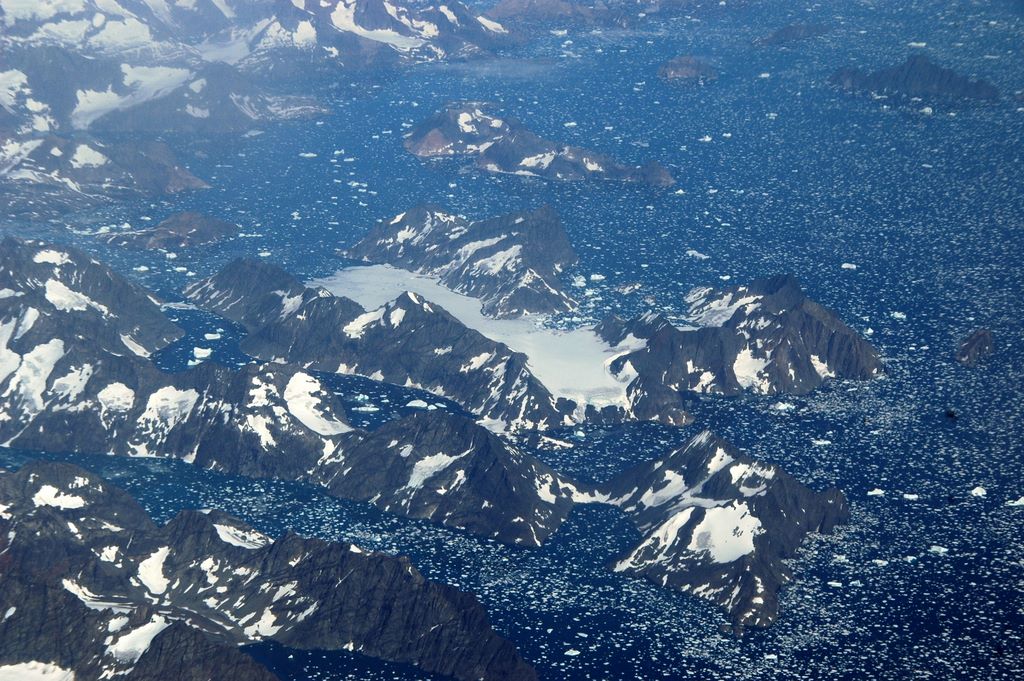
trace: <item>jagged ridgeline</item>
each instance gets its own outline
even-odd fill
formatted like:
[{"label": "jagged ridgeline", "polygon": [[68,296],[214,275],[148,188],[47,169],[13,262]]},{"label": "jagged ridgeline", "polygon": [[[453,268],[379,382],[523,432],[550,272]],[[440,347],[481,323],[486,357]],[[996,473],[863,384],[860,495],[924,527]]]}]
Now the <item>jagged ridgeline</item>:
[{"label": "jagged ridgeline", "polygon": [[787,274],[720,291],[709,288],[696,288],[688,295],[690,328],[678,328],[660,315],[649,313],[630,320],[608,317],[597,329],[609,343],[620,344],[629,338],[632,349],[610,362],[611,372],[632,378],[627,390],[635,413],[641,418],[661,419],[666,410],[680,409],[685,395],[713,394],[731,396],[747,391],[759,394],[807,394],[830,379],[871,380],[885,373],[879,354],[866,340],[829,310],[808,298],[795,278]]},{"label": "jagged ridgeline", "polygon": [[[594,365],[621,396],[600,410],[551,391],[532,369],[531,357],[483,335],[432,301],[410,291],[373,310],[321,288],[309,288],[278,267],[258,260],[235,260],[217,274],[189,285],[185,293],[194,304],[243,324],[250,332],[241,344],[244,352],[264,360],[283,359],[322,371],[359,374],[392,383],[420,388],[453,400],[496,430],[543,430],[588,420],[611,422],[650,420],[676,426],[691,422],[685,402],[702,394],[737,395],[743,392],[806,394],[831,379],[871,380],[885,371],[876,349],[831,311],[808,298],[792,275],[773,277],[723,291],[696,289],[688,296],[690,326],[679,328],[657,314],[645,314],[629,321],[610,316],[594,329],[596,342],[605,344]],[[375,228],[368,237],[345,253],[372,261],[394,264],[431,277],[454,290],[473,291],[483,310],[498,316],[514,316],[520,306],[505,304],[511,300],[537,300],[534,273],[543,270],[553,280],[559,274],[551,260],[570,261],[569,253],[544,259],[528,257],[529,227],[518,233],[513,229],[539,217],[534,213],[475,223],[431,209],[419,209]],[[540,306],[566,304],[561,290],[551,287]],[[456,260],[446,265],[447,257],[432,254],[445,249]],[[457,246],[440,248],[449,239]],[[503,268],[490,267],[497,258]]]},{"label": "jagged ridgeline", "polygon": [[[162,372],[146,357],[181,335],[150,296],[82,253],[8,238],[0,246],[0,404],[6,417],[0,421],[0,436],[10,446],[47,451],[107,452],[132,456],[169,456],[222,472],[312,482],[341,497],[369,501],[395,514],[432,520],[507,543],[537,546],[556,529],[568,512],[572,488],[532,456],[524,454],[467,418],[444,410],[411,416],[386,426],[387,437],[352,428],[338,399],[312,374],[295,364],[250,364],[237,370],[206,363],[177,375]],[[328,335],[338,327],[324,326],[320,332]]]}]

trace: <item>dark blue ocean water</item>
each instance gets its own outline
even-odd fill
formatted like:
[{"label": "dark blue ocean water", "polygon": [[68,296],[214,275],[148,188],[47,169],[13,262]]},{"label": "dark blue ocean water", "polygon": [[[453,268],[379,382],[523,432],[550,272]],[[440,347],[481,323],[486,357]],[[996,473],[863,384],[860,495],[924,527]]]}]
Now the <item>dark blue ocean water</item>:
[{"label": "dark blue ocean water", "polygon": [[[840,486],[852,501],[853,521],[833,535],[812,538],[793,563],[797,579],[782,592],[780,621],[739,641],[718,632],[724,618],[712,606],[607,572],[604,566],[636,537],[629,525],[611,509],[580,508],[549,545],[537,551],[516,550],[323,496],[302,486],[211,475],[177,462],[73,456],[133,492],[158,518],[195,505],[225,508],[272,534],[287,528],[411,556],[424,573],[479,594],[496,625],[548,679],[818,679],[1011,679],[1024,675],[1024,508],[1006,504],[1023,496],[1024,337],[1024,103],[1012,95],[1024,87],[1024,19],[1019,2],[909,2],[756,3],[695,11],[693,17],[650,22],[633,31],[575,31],[546,37],[523,53],[477,63],[417,67],[369,85],[341,83],[333,115],[316,122],[263,127],[259,136],[208,141],[171,139],[184,153],[204,151],[191,168],[216,188],[170,202],[126,206],[18,229],[82,245],[172,299],[191,276],[211,273],[236,254],[264,256],[305,277],[322,276],[339,267],[333,251],[358,239],[371,224],[426,200],[472,216],[494,215],[550,202],[558,208],[582,260],[577,273],[606,276],[590,286],[584,319],[648,307],[681,313],[686,290],[787,271],[797,274],[811,295],[870,337],[885,355],[888,376],[869,384],[835,384],[810,397],[707,400],[694,405],[697,424],[682,430],[645,425],[567,433],[574,449],[538,452],[549,463],[581,479],[600,480],[710,427],[754,455],[778,463],[812,487]],[[684,193],[605,183],[562,184],[474,172],[462,160],[421,163],[400,148],[406,128],[455,98],[485,100],[546,136],[609,152],[625,161],[660,160],[672,169]],[[849,63],[877,69],[922,49],[942,64],[994,81],[1005,94],[999,103],[901,102],[843,95],[825,84],[832,70]],[[189,206],[237,220],[251,236],[170,258],[161,253],[130,253],[100,248],[89,234],[104,225],[141,224]],[[419,673],[340,653],[289,653],[263,645],[255,651],[289,679],[420,679]],[[332,382],[359,424],[370,426],[392,416],[415,394],[353,377]],[[225,330],[213,357],[227,364],[246,360],[237,350],[238,329],[208,314],[175,311],[192,335],[159,357],[166,369],[181,368],[206,331]],[[696,54],[716,64],[722,75],[712,86],[684,88],[657,79],[657,66],[678,54]],[[956,341],[980,325],[994,330],[998,352],[985,366],[968,371],[951,360]],[[754,47],[753,39],[794,20],[834,26],[829,35],[781,48]],[[11,465],[33,454],[4,451],[0,461]],[[638,294],[621,295],[616,286],[640,281]]]}]

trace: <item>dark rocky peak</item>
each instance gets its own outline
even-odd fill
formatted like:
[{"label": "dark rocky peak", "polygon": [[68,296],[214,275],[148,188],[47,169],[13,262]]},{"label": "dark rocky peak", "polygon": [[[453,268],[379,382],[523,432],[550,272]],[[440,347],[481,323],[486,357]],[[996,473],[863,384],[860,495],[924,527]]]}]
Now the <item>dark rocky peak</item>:
[{"label": "dark rocky peak", "polygon": [[67,136],[61,135],[33,136],[29,139],[11,138],[8,148],[17,152],[0,162],[0,182],[10,199],[7,206],[12,214],[57,214],[123,199],[158,196],[208,188],[207,184],[187,170],[164,143],[156,141],[119,142],[111,141],[102,142],[92,135],[77,133]]},{"label": "dark rocky peak", "polygon": [[[128,447],[152,450],[154,438],[169,444],[186,459],[201,467],[259,477],[274,477],[288,480],[303,479],[323,454],[334,449],[352,429],[346,413],[334,394],[313,375],[296,366],[273,363],[247,365],[237,372],[210,364],[204,364],[185,375],[181,391],[167,394],[170,405],[168,418],[152,420],[149,429],[140,429]],[[195,393],[199,396],[183,418],[169,427],[167,423],[175,417],[176,401],[190,400]],[[152,395],[146,405],[147,412],[152,409]]]},{"label": "dark rocky peak", "polygon": [[516,36],[498,21],[484,16],[462,2],[457,1],[439,6],[429,6],[419,10],[421,19],[437,26],[440,34],[438,41],[440,45],[449,55],[468,55],[477,52],[488,52],[521,42],[521,36]]},{"label": "dark rocky peak", "polygon": [[830,379],[870,380],[884,373],[879,353],[831,311],[808,298],[793,275],[781,275],[726,289],[696,288],[686,298],[689,320],[698,327],[679,328],[652,312],[627,322],[613,317],[597,327],[597,331],[608,343],[621,344],[623,351],[608,364],[614,375],[632,378],[627,391],[634,417],[674,422],[680,420],[685,409],[681,396],[688,393],[734,395],[747,391],[764,394],[788,393],[806,394]]},{"label": "dark rocky peak", "polygon": [[753,280],[746,288],[756,294],[775,297],[789,302],[790,305],[796,305],[806,299],[806,295],[803,291],[799,280],[791,273],[787,273]]},{"label": "dark rocky peak", "polygon": [[[228,679],[268,678],[266,674],[239,676],[258,668],[246,655],[228,653],[239,644],[268,639],[300,649],[353,650],[372,657],[414,665],[423,671],[461,679],[536,679],[536,675],[511,644],[491,630],[486,613],[474,596],[424,578],[407,559],[363,551],[352,544],[306,539],[290,533],[274,541],[225,513],[185,511],[160,528],[145,520],[130,529],[94,528],[65,515],[62,523],[48,523],[35,506],[40,490],[60,489],[78,480],[110,491],[64,513],[88,511],[101,517],[126,517],[139,512],[137,504],[110,484],[76,468],[41,462],[24,471],[0,476],[0,529],[3,557],[0,603],[6,614],[0,626],[6,644],[0,652],[0,665],[28,659],[54,663],[89,680],[133,673],[138,666],[160,679],[170,679],[160,668],[176,669],[181,665],[161,658],[195,659],[199,649],[210,653],[199,665],[228,669]],[[52,636],[61,632],[65,646],[55,651]],[[160,639],[176,623],[177,630]]]},{"label": "dark rocky peak", "polygon": [[526,129],[513,129],[510,133],[500,138],[479,153],[476,162],[477,167],[492,172],[499,172],[520,175],[529,175],[564,181],[577,181],[591,178],[645,183],[660,187],[666,187],[674,184],[675,180],[665,168],[656,162],[648,162],[641,166],[627,166],[605,154],[580,147],[563,144],[543,138]]},{"label": "dark rocky peak", "polygon": [[642,530],[647,530],[662,515],[675,512],[679,507],[695,503],[697,494],[716,499],[738,499],[759,495],[780,469],[776,467],[759,464],[741,454],[728,442],[709,431],[703,431],[686,444],[655,460],[641,464],[618,475],[600,489],[628,513],[635,515]]},{"label": "dark rocky peak", "polygon": [[[226,265],[213,276],[190,285],[185,290],[190,297],[198,296],[202,292],[207,295],[244,289],[250,298],[260,298],[279,290],[291,295],[301,293],[305,287],[292,275],[278,266],[259,259],[247,258],[237,258]],[[238,317],[235,321],[241,321],[242,317]]]},{"label": "dark rocky peak", "polygon": [[383,263],[435,277],[448,288],[480,299],[484,313],[498,317],[511,317],[531,313],[550,313],[571,310],[576,304],[565,291],[559,277],[563,269],[576,263],[578,259],[555,211],[549,206],[490,219],[471,221],[433,206],[418,206],[384,223],[377,224],[364,239],[346,251],[345,255],[368,262]]},{"label": "dark rocky peak", "polygon": [[[188,299],[200,307],[215,312],[252,330],[289,317],[305,304],[318,299],[332,297],[326,291],[308,288],[289,273],[277,266],[264,261],[248,258],[238,258],[231,262],[213,276],[193,282],[183,290]],[[339,298],[344,308],[354,316],[362,312],[362,307],[347,299]]]},{"label": "dark rocky peak", "polygon": [[998,100],[999,92],[995,86],[983,79],[973,80],[954,71],[940,66],[923,54],[910,55],[903,64],[869,72],[853,67],[847,67],[839,70],[830,78],[833,84],[847,91],[866,91],[921,98],[954,98],[984,100]]},{"label": "dark rocky peak", "polygon": [[321,474],[326,488],[342,497],[368,500],[387,511],[430,520],[509,544],[537,547],[556,531],[572,509],[575,486],[537,459],[518,450],[472,420],[439,410],[423,412],[388,423],[356,443],[345,443],[326,462]]},{"label": "dark rocky peak", "polygon": [[629,341],[631,335],[634,339],[641,340],[650,339],[657,331],[672,325],[662,314],[651,311],[630,319],[624,319],[614,314],[608,316],[595,327],[595,331],[604,341],[613,346],[617,346]]},{"label": "dark rocky peak", "polygon": [[416,156],[425,157],[450,156],[475,154],[481,152],[497,140],[511,132],[513,123],[518,128],[518,122],[511,123],[507,120],[486,113],[487,105],[480,102],[468,102],[459,105],[455,105],[436,113],[415,126],[405,140],[405,148]]},{"label": "dark rocky peak", "polygon": [[237,224],[209,216],[202,213],[189,211],[172,215],[150,228],[103,235],[101,239],[109,244],[141,249],[160,249],[175,250],[219,242],[235,236],[240,229]]},{"label": "dark rocky peak", "polygon": [[612,566],[615,571],[641,576],[657,584],[686,592],[715,602],[728,612],[736,629],[769,626],[778,614],[778,590],[793,577],[784,559],[791,558],[808,532],[826,532],[849,517],[844,495],[834,488],[821,493],[808,489],[778,467],[755,462],[706,430],[684,446],[655,461],[642,464],[615,477],[602,490],[613,504],[619,505],[633,520],[643,535],[641,542]]},{"label": "dark rocky peak", "polygon": [[709,287],[699,287],[690,291],[685,300],[689,305],[688,318],[696,324],[703,327],[732,326],[760,308],[774,312],[784,311],[800,305],[806,298],[797,280],[792,275],[786,274],[756,280],[747,285],[740,285],[722,289],[716,289]]},{"label": "dark rocky peak", "polygon": [[145,356],[164,348],[184,333],[164,316],[155,297],[76,249],[7,237],[0,244],[0,322],[6,330],[0,338],[2,346],[29,350],[51,345],[62,344],[62,350],[76,338],[83,338],[111,353]]},{"label": "dark rocky peak", "polygon": [[94,536],[102,537],[123,532],[149,532],[155,527],[140,505],[128,494],[91,473],[71,464],[35,461],[27,463],[15,472],[0,472],[0,517],[9,520],[13,517],[23,518],[38,535],[43,527],[56,521],[62,536],[70,531],[67,525],[69,521]]},{"label": "dark rocky peak", "polygon": [[884,373],[880,357],[872,346],[831,311],[807,297],[793,275],[782,275],[753,281],[749,286],[740,286],[725,290],[695,289],[688,297],[691,319],[702,326],[719,326],[733,330],[744,339],[738,358],[742,366],[733,369],[738,381],[762,392],[784,392],[805,393],[817,387],[824,380],[832,377],[859,380],[873,379]]}]

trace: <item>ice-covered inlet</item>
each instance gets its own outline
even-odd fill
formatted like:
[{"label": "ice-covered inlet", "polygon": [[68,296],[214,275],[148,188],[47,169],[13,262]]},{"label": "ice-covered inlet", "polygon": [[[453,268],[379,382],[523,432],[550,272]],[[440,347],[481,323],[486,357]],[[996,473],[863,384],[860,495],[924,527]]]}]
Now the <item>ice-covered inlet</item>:
[{"label": "ice-covered inlet", "polygon": [[627,383],[617,380],[606,368],[608,361],[628,348],[617,350],[608,345],[591,329],[558,330],[542,327],[543,318],[494,319],[482,315],[480,300],[451,291],[430,277],[409,272],[386,265],[371,265],[343,269],[329,277],[311,282],[309,286],[321,286],[337,295],[347,297],[372,310],[408,291],[414,292],[432,303],[438,304],[467,326],[526,355],[532,372],[556,397],[566,397],[582,404],[592,404],[598,408],[609,405],[627,406],[625,391]]}]

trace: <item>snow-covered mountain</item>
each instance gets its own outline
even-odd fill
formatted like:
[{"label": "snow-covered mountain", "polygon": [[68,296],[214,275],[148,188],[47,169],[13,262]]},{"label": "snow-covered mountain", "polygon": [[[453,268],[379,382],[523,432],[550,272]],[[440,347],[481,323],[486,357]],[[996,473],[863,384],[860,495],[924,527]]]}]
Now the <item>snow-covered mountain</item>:
[{"label": "snow-covered mountain", "polygon": [[[523,360],[410,293],[371,313],[349,300],[305,287],[271,264],[240,260],[189,290],[192,299],[253,329],[246,342],[273,362],[229,368],[207,362],[182,373],[161,372],[148,356],[180,338],[181,331],[164,316],[157,298],[74,249],[9,238],[0,243],[0,442],[7,446],[43,451],[174,457],[214,471],[311,483],[338,497],[370,503],[389,513],[433,522],[512,545],[537,548],[556,532],[577,503],[615,504],[634,519],[645,538],[615,569],[711,598],[728,609],[738,624],[762,626],[775,616],[774,592],[788,577],[781,563],[810,531],[827,528],[844,516],[839,493],[815,494],[774,467],[757,464],[708,434],[659,461],[638,467],[597,488],[574,482],[472,419],[440,408],[396,419],[368,432],[350,426],[340,402],[309,367],[322,361],[328,370],[348,369],[345,360],[374,364],[373,378],[408,384],[414,375],[448,382],[434,390],[464,396],[491,395],[483,413],[526,428],[538,428],[536,403],[563,419]],[[219,602],[212,608],[234,614],[241,629],[260,633],[266,605],[257,612]],[[75,583],[87,599],[129,598],[105,582]],[[186,572],[179,576],[182,593],[193,595],[202,575]],[[212,535],[201,516],[188,517],[188,531]],[[73,489],[54,485],[53,500],[78,494]],[[330,648],[352,640],[313,639]],[[509,386],[500,379],[515,370],[520,378]],[[0,516],[12,505],[0,494]],[[506,392],[496,397],[489,392],[496,385]],[[530,402],[540,394],[548,403]],[[659,328],[653,316],[647,329]]]},{"label": "snow-covered mountain", "polygon": [[806,394],[830,379],[869,380],[883,375],[883,366],[877,351],[862,337],[830,311],[807,297],[794,277],[784,274],[721,291],[708,288],[694,289],[687,298],[691,328],[677,328],[659,315],[649,313],[628,321],[614,317],[604,320],[597,330],[607,342],[634,348],[616,358],[609,366],[615,374],[633,378],[627,390],[634,413],[640,418],[658,418],[664,409],[679,409],[686,394],[736,395],[746,391],[762,394],[788,393]]},{"label": "snow-covered mountain", "polygon": [[643,535],[642,541],[612,565],[614,571],[641,576],[661,586],[677,589],[712,601],[727,610],[736,628],[769,626],[778,613],[777,592],[793,577],[784,559],[791,557],[807,533],[827,531],[849,515],[844,495],[836,489],[818,493],[805,487],[778,467],[755,462],[706,430],[684,446],[658,459],[621,473],[602,488],[603,495],[629,515]]},{"label": "snow-covered mountain", "polygon": [[433,206],[418,206],[372,228],[364,239],[343,253],[349,257],[373,263],[383,263],[435,277],[450,289],[481,300],[483,313],[496,317],[513,317],[528,314],[545,314],[573,310],[577,304],[568,294],[560,280],[562,271],[576,263],[578,259],[554,209],[549,206],[490,219],[471,221]]},{"label": "snow-covered mountain", "polygon": [[[157,134],[170,131],[201,133],[244,132],[263,122],[317,116],[326,110],[316,97],[317,83],[335,81],[340,73],[481,53],[504,43],[510,37],[501,25],[479,17],[458,2],[429,7],[388,0],[334,0],[330,2],[290,0],[2,0],[0,10],[0,190],[21,193],[45,190],[58,198],[106,200],[124,193],[166,193],[204,186],[170,159],[140,159],[128,145],[119,154],[103,152],[110,163],[71,164],[68,157],[45,157],[52,149],[81,145],[114,147],[114,136],[123,133]],[[159,163],[171,177],[153,179]]]},{"label": "snow-covered mountain", "polygon": [[315,478],[332,493],[345,498],[369,501],[386,511],[434,521],[509,544],[538,547],[559,528],[571,510],[578,492],[576,485],[529,454],[524,453],[468,419],[440,410],[428,411],[386,424],[357,442],[350,440],[319,464]]},{"label": "snow-covered mountain", "polygon": [[44,0],[40,2],[4,0],[0,5],[0,21],[4,26],[4,43],[11,47],[60,46],[82,53],[122,57],[130,54],[147,61],[195,60],[239,63],[261,51],[280,49],[318,51],[343,62],[361,51],[369,53],[380,48],[410,60],[437,59],[453,54],[484,50],[502,44],[509,33],[499,23],[484,19],[458,1],[432,6],[398,0]]},{"label": "snow-covered mountain", "polygon": [[45,134],[25,137],[14,136],[0,141],[0,205],[11,215],[35,216],[76,209],[124,198],[149,197],[208,188],[208,184],[186,169],[167,145],[158,141],[138,141],[131,143],[112,141],[102,142],[93,135],[77,135],[70,137]]},{"label": "snow-covered mountain", "polygon": [[[76,251],[9,239],[0,244],[0,439],[5,445],[47,451],[107,452],[118,455],[176,457],[202,467],[236,474],[311,482],[340,497],[370,502],[397,515],[426,519],[511,544],[537,546],[558,527],[572,507],[575,487],[566,479],[468,419],[444,410],[399,419],[371,434],[353,428],[333,393],[308,371],[294,364],[248,364],[238,370],[206,363],[176,375],[160,371],[147,357],[180,335],[150,296]],[[319,334],[340,332],[337,326],[324,328]]]},{"label": "snow-covered mountain", "polygon": [[250,332],[240,346],[248,355],[269,361],[279,358],[321,371],[364,375],[398,385],[417,387],[447,397],[497,428],[550,428],[564,424],[571,411],[558,405],[549,391],[531,374],[526,357],[468,327],[443,309],[413,293],[406,293],[377,309],[367,311],[350,299],[333,295],[324,290],[308,288],[278,267],[253,260],[236,260],[212,277],[192,283],[184,292],[193,303],[244,325]]},{"label": "snow-covered mountain", "polygon": [[653,160],[640,167],[625,165],[603,153],[542,138],[514,119],[497,117],[487,112],[487,106],[474,101],[450,107],[426,119],[411,130],[406,137],[405,146],[410,153],[422,158],[467,156],[474,159],[478,168],[490,172],[543,177],[549,179],[571,181],[591,178],[646,183],[659,187],[671,186],[676,182],[667,169]]},{"label": "snow-covered mountain", "polygon": [[205,467],[241,473],[294,479],[312,467],[327,446],[338,443],[337,436],[350,430],[340,407],[312,376],[288,366],[245,366],[241,372],[207,363],[182,374],[162,373],[147,357],[180,336],[181,331],[162,314],[158,300],[77,251],[9,238],[0,243],[0,414],[0,440],[9,445],[49,451],[107,452],[135,456],[175,456]]},{"label": "snow-covered mountain", "polygon": [[[532,680],[537,676],[511,643],[492,631],[485,611],[474,596],[424,578],[406,558],[366,552],[351,544],[308,539],[289,533],[274,540],[221,511],[183,511],[162,527],[154,524],[132,497],[99,477],[73,465],[35,462],[12,473],[0,472],[0,612],[0,670],[9,678],[74,678],[80,681],[115,677],[175,681],[183,678],[228,681],[268,681],[275,677],[236,646],[265,639],[302,649],[349,649],[372,657],[415,665],[421,670],[461,680],[494,679]],[[49,668],[52,676],[29,676],[30,671]]]}]

